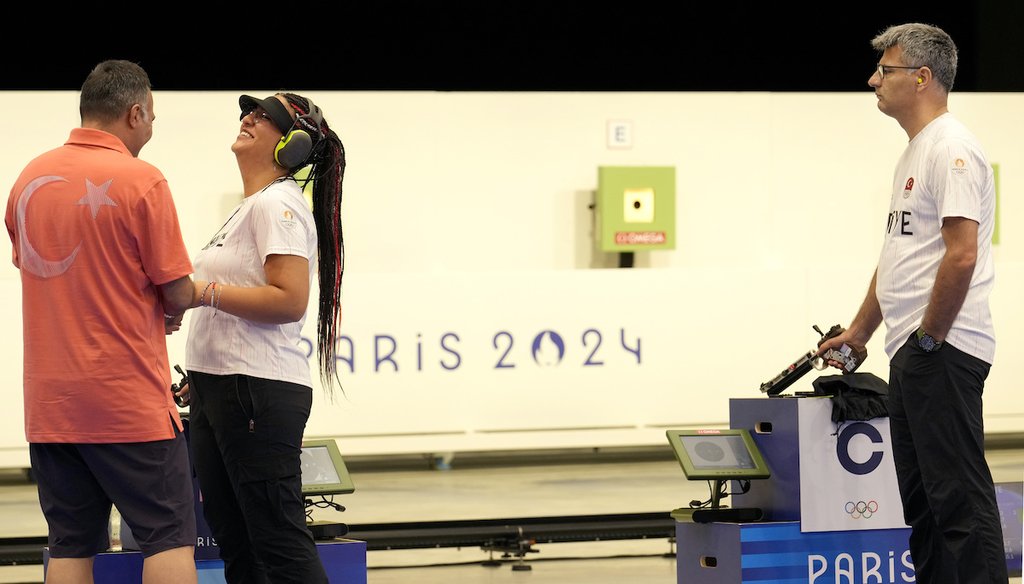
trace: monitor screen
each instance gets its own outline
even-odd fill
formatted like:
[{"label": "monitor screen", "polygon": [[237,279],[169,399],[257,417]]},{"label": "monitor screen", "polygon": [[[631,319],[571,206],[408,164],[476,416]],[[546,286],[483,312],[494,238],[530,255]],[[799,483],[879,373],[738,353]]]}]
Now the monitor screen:
[{"label": "monitor screen", "polygon": [[342,458],[334,439],[328,440],[307,440],[303,442],[301,457],[301,469],[302,495],[327,494],[344,494],[354,492],[355,487]]},{"label": "monitor screen", "polygon": [[707,479],[761,479],[770,477],[770,472],[748,430],[744,429],[704,429],[702,430],[668,430],[666,434],[676,457],[680,463],[687,478],[696,480]]}]

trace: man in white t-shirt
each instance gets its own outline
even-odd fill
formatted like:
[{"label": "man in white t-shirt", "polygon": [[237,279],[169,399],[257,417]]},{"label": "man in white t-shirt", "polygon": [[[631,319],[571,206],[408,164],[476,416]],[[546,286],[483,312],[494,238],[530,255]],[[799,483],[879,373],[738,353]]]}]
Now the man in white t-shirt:
[{"label": "man in white t-shirt", "polygon": [[993,170],[976,137],[948,112],[947,101],[957,69],[957,49],[949,35],[934,26],[914,23],[890,27],[871,41],[881,58],[868,84],[875,89],[879,110],[898,121],[910,140],[895,169],[886,233],[877,267],[864,301],[847,331],[821,344],[818,355],[846,344],[860,352],[883,320],[886,327],[885,350],[890,359],[889,413],[892,445],[905,519],[912,529],[909,544],[918,583],[1006,583],[1008,579],[999,514],[992,477],[985,458],[982,398],[984,383],[994,359],[995,337],[988,303],[994,280],[991,244],[994,226],[995,200]]}]

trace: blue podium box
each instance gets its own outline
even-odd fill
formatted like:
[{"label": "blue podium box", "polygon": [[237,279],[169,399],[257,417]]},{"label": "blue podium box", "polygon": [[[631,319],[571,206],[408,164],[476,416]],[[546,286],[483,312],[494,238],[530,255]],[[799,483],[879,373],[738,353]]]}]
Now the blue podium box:
[{"label": "blue podium box", "polygon": [[[330,584],[367,584],[366,553],[366,542],[346,539],[317,542],[317,548],[329,580]],[[141,552],[136,551],[105,552],[96,556],[94,567],[95,584],[141,584],[143,561]],[[222,561],[218,559],[198,559],[196,563],[197,567],[199,584],[225,584]],[[49,558],[48,550],[44,549],[44,576]]]},{"label": "blue podium box", "polygon": [[909,527],[868,529],[869,524],[859,524],[857,529],[807,529],[802,521],[801,472],[814,473],[817,488],[830,489],[847,478],[818,468],[802,468],[800,447],[802,422],[829,414],[827,398],[730,399],[730,427],[747,429],[771,470],[771,478],[751,481],[749,492],[743,494],[734,482],[728,505],[741,508],[759,508],[765,521],[750,523],[697,523],[681,521],[676,524],[678,584],[738,584],[745,583],[806,584],[845,582],[914,582],[915,574],[909,551]]},{"label": "blue podium box", "polygon": [[735,489],[732,504],[737,507],[759,508],[767,521],[800,521],[803,532],[896,529],[906,528],[893,458],[887,418],[837,423],[832,420],[832,401],[829,397],[805,397],[791,398],[734,399],[730,401],[730,421],[732,428],[747,428],[771,471],[771,478],[751,481],[747,494]]},{"label": "blue podium box", "polygon": [[751,398],[730,400],[730,427],[748,429],[763,457],[769,464],[772,475],[770,479],[757,481],[748,493],[733,495],[732,506],[760,508],[766,521],[799,521],[801,509],[800,489],[799,418],[798,398]]},{"label": "blue podium box", "polygon": [[[801,428],[814,427],[813,420],[828,421],[831,413],[825,398],[747,398],[730,400],[730,427],[747,429],[771,470],[770,479],[752,480],[749,492],[743,493],[732,483],[731,497],[724,503],[732,507],[761,509],[764,518],[762,522],[739,523],[678,521],[676,527],[678,584],[738,584],[742,583],[819,584],[842,582],[914,582],[915,574],[909,551],[910,528],[901,523],[857,523],[857,527],[821,528],[821,517],[833,517],[834,513],[802,517],[802,510],[816,500],[818,493],[801,495],[801,473],[808,473],[816,490],[840,491],[854,481],[848,476],[823,471],[820,465],[801,463],[801,450],[813,460],[814,449],[801,449]],[[1024,500],[1022,483],[996,484],[1009,574],[1019,576],[1021,572],[1022,508]],[[872,490],[872,502],[899,497],[895,484],[881,482]],[[889,457],[887,422],[878,442],[872,445],[872,454]],[[803,439],[825,440],[813,431]]]}]

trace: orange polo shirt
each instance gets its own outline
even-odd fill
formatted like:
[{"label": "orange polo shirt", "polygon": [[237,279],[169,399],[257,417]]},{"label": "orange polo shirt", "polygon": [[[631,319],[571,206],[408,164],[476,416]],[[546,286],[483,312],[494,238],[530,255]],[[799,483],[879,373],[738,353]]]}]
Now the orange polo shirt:
[{"label": "orange polo shirt", "polygon": [[166,179],[155,166],[133,157],[121,141],[110,133],[77,127],[63,146],[40,155],[26,166],[11,191],[4,220],[13,244],[13,263],[21,270],[23,314],[25,431],[28,441],[94,443],[143,442],[172,438],[181,421],[169,390],[171,382],[162,309],[157,286],[191,274],[193,270],[182,237],[174,204]]}]

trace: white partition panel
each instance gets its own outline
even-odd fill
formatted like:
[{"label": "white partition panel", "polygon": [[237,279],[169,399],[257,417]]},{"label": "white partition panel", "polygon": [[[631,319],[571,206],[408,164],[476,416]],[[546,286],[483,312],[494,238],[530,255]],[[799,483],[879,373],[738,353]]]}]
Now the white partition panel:
[{"label": "white partition panel", "polygon": [[[319,391],[308,434],[337,437],[348,454],[426,453],[478,450],[663,444],[666,425],[727,425],[727,398],[759,395],[758,386],[815,344],[814,325],[848,324],[869,283],[884,229],[893,166],[908,138],[893,120],[878,112],[872,92],[855,93],[674,92],[308,92],[342,136],[348,155],[343,211],[347,254],[340,349],[353,363],[340,362],[346,392],[332,403]],[[993,433],[1024,429],[1024,407],[1012,363],[1024,345],[1014,334],[1024,317],[1017,304],[1024,286],[1021,192],[1024,161],[1024,94],[953,94],[949,107],[976,132],[1000,172],[1000,228],[993,307],[1000,346],[986,392],[986,428]],[[163,92],[155,91],[155,135],[141,155],[161,168],[172,186],[189,249],[200,250],[239,199],[240,180],[230,146],[239,130],[237,92]],[[676,250],[636,253],[634,269],[616,269],[617,257],[596,251],[592,203],[601,165],[655,165],[676,167]],[[0,92],[0,105],[7,111],[45,111],[48,117],[8,115],[0,151],[0,180],[10,185],[30,157],[61,144],[77,121],[77,92]],[[21,407],[20,289],[17,272],[7,261],[0,264],[0,316],[7,332],[0,341],[0,367],[6,373],[0,429],[0,466],[27,466]],[[611,149],[606,141],[609,119],[631,123],[632,147]],[[887,375],[880,333],[871,341],[866,370]],[[168,339],[172,363],[183,363],[186,329]],[[0,247],[9,258],[10,242],[4,237]],[[315,338],[311,317],[306,337]]]}]

